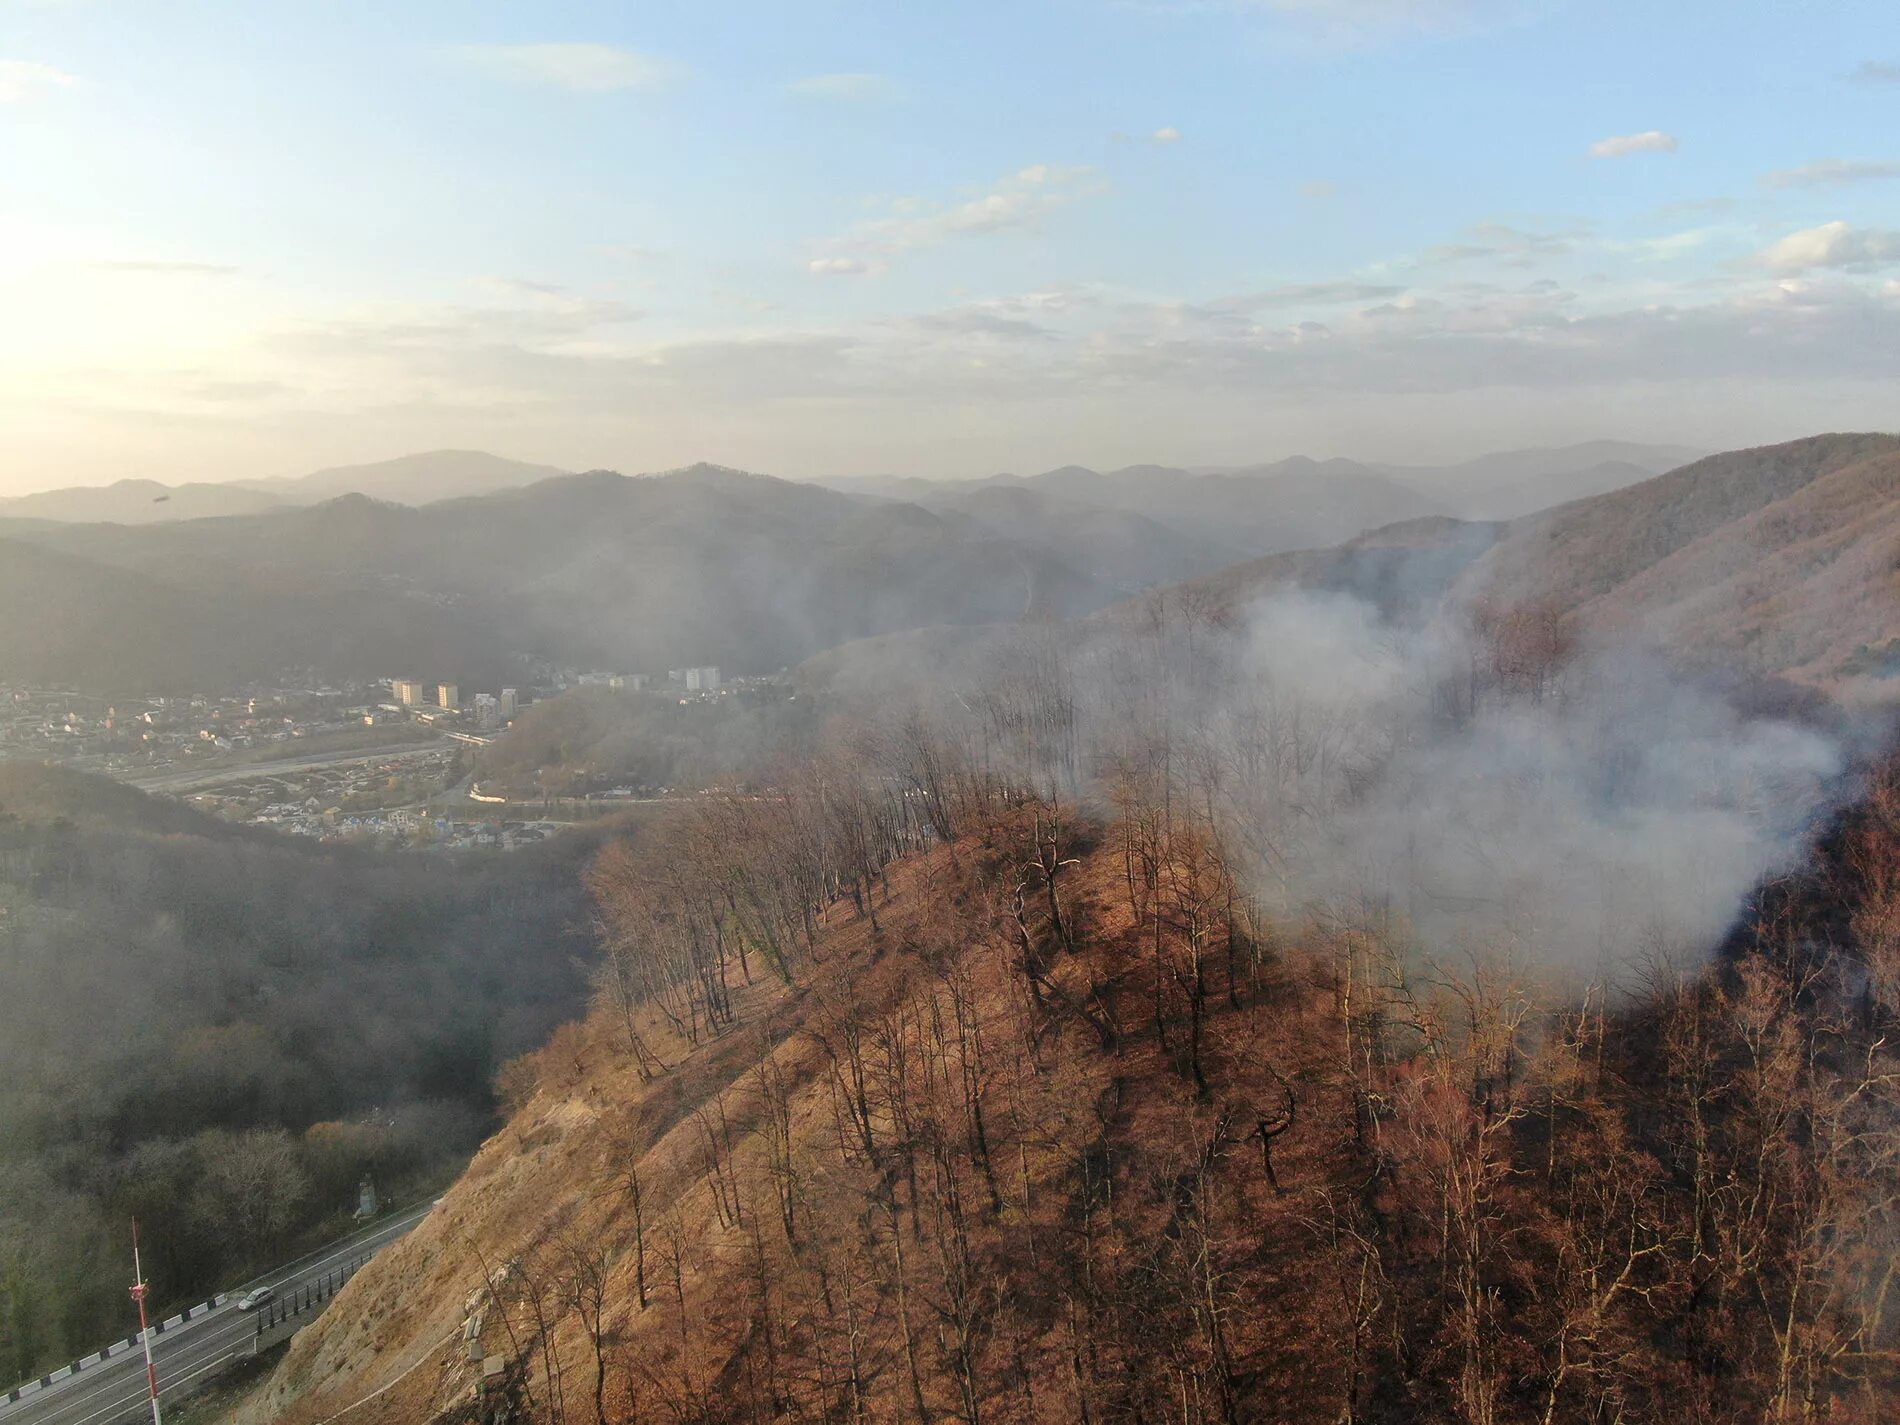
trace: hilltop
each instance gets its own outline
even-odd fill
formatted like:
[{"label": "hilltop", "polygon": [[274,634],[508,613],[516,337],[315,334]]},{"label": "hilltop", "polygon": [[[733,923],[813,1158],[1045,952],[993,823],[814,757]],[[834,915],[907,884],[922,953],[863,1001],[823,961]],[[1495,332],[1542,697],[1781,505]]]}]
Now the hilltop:
[{"label": "hilltop", "polygon": [[1640,633],[1704,664],[1740,666],[1836,688],[1900,672],[1892,654],[1900,629],[1894,559],[1900,550],[1900,435],[1837,434],[1717,455],[1619,491],[1517,520],[1460,577],[1457,594],[1509,603],[1533,600],[1561,609],[1581,627]]},{"label": "hilltop", "polygon": [[1717,455],[1623,488],[1509,521],[1418,520],[1395,524],[1329,549],[1292,552],[1235,565],[1181,586],[1180,592],[1237,614],[1272,589],[1294,587],[1352,593],[1391,615],[1416,620],[1484,600],[1497,607],[1538,606],[1583,633],[1646,640],[1693,664],[1779,676],[1839,692],[1878,697],[1882,680],[1900,673],[1900,594],[1893,571],[1900,546],[1900,435],[1832,434]]}]

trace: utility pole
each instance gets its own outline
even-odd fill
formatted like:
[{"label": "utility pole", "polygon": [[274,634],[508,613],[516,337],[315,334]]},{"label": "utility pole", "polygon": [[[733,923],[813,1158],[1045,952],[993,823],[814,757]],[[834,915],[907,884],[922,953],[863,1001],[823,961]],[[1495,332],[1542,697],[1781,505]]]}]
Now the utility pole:
[{"label": "utility pole", "polygon": [[133,1237],[135,1272],[135,1281],[129,1291],[138,1306],[141,1325],[141,1338],[146,1362],[149,1394],[153,1425],[162,1425],[157,1377],[152,1348],[152,1333],[148,1322],[146,1309],[147,1285],[143,1279],[139,1251],[137,1222],[133,1219]]}]

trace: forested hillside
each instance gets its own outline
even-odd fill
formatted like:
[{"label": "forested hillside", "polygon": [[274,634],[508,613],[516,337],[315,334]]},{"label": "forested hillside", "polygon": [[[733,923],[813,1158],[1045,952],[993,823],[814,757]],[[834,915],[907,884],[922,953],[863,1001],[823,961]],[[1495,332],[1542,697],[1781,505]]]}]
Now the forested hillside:
[{"label": "forested hillside", "polygon": [[1535,599],[1565,612],[1577,625],[1662,641],[1705,663],[1787,674],[1807,682],[1840,685],[1859,678],[1889,678],[1900,668],[1895,658],[1896,556],[1900,554],[1900,435],[1832,435],[1710,457],[1642,484],[1518,521],[1463,578],[1463,592],[1509,602]]},{"label": "forested hillside", "polygon": [[1857,783],[1828,725],[1753,714],[1637,655],[1597,653],[1506,617],[1447,636],[1404,637],[1359,600],[1289,594],[1232,621],[1189,599],[1086,649],[1043,631],[991,651],[981,677],[862,713],[767,795],[717,798],[600,855],[587,878],[608,938],[593,1014],[502,1075],[514,1115],[421,1229],[378,1261],[294,1345],[249,1419],[473,1420],[469,1332],[505,1369],[483,1385],[533,1420],[1362,1421],[1882,1419],[1895,1382],[1890,1270],[1900,1205],[1899,1001],[1890,992],[1900,796],[1890,771]]},{"label": "forested hillside", "polygon": [[0,1375],[14,1381],[124,1335],[126,1221],[141,1218],[149,1273],[165,1303],[192,1301],[278,1259],[310,1229],[348,1215],[359,1176],[371,1171],[387,1193],[441,1180],[490,1126],[492,1073],[504,1059],[538,1043],[583,1002],[591,932],[577,877],[595,841],[573,832],[535,850],[460,860],[322,849],[227,825],[107,781],[9,762],[0,771],[0,1189]]}]

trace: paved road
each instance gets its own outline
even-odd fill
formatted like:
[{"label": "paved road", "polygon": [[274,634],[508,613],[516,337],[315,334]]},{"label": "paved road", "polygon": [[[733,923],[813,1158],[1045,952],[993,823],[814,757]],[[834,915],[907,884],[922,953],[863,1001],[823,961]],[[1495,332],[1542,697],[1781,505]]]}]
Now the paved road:
[{"label": "paved road", "polygon": [[425,742],[397,744],[369,751],[349,749],[300,757],[227,765],[216,768],[191,768],[179,771],[125,776],[123,780],[146,791],[175,793],[204,789],[228,782],[256,780],[311,770],[396,761],[449,750],[444,739]]},{"label": "paved road", "polygon": [[[143,1352],[135,1346],[10,1404],[0,1397],[0,1420],[7,1425],[116,1425],[150,1419]],[[203,1383],[218,1367],[251,1351],[255,1334],[254,1317],[235,1308],[241,1290],[232,1290],[221,1305],[192,1320],[168,1326],[153,1342],[162,1403]],[[405,1212],[246,1286],[270,1283],[283,1298],[368,1252],[375,1252],[405,1234],[429,1212],[432,1203]]]}]

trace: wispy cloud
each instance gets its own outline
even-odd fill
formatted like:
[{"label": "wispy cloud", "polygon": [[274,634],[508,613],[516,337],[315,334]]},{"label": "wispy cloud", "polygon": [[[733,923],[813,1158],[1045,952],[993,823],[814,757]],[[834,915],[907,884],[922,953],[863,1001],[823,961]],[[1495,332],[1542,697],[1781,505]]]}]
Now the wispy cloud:
[{"label": "wispy cloud", "polygon": [[35,61],[0,59],[0,103],[22,102],[46,91],[73,87],[79,82],[76,77],[52,67]]},{"label": "wispy cloud", "polygon": [[1862,62],[1851,74],[1850,78],[1857,82],[1879,84],[1900,84],[1900,62],[1892,62],[1870,60]]},{"label": "wispy cloud", "polygon": [[1155,130],[1150,136],[1150,142],[1159,145],[1173,144],[1181,141],[1182,135],[1179,129],[1171,126],[1165,126]]},{"label": "wispy cloud", "polygon": [[1422,260],[1432,263],[1496,260],[1508,266],[1526,267],[1541,259],[1559,256],[1569,252],[1583,233],[1577,228],[1552,232],[1526,230],[1500,223],[1482,223],[1466,229],[1460,234],[1464,241],[1438,244],[1426,250]]},{"label": "wispy cloud", "polygon": [[1673,135],[1657,130],[1607,137],[1592,144],[1589,151],[1593,158],[1613,158],[1648,152],[1675,152],[1679,147],[1678,141]]},{"label": "wispy cloud", "polygon": [[1206,304],[1209,311],[1254,312],[1308,306],[1341,304],[1387,300],[1401,295],[1405,289],[1397,285],[1368,283],[1352,280],[1332,280],[1288,285],[1239,294]]},{"label": "wispy cloud", "polygon": [[1314,39],[1327,44],[1363,45],[1401,34],[1454,34],[1477,30],[1512,19],[1525,10],[1524,0],[1133,0],[1141,8],[1166,12],[1221,11],[1270,16],[1302,31]]},{"label": "wispy cloud", "polygon": [[817,261],[853,260],[864,263],[869,256],[889,256],[926,249],[951,239],[1033,228],[1048,214],[1100,189],[1098,175],[1092,167],[1037,164],[1008,175],[979,196],[947,204],[912,197],[894,201],[889,216],[868,221],[826,245],[831,251]]},{"label": "wispy cloud", "polygon": [[912,319],[910,325],[920,330],[1002,341],[1053,341],[1057,334],[1045,325],[1008,312],[1009,302],[970,305],[922,315]]},{"label": "wispy cloud", "polygon": [[1764,186],[1775,189],[1829,187],[1900,177],[1900,162],[1827,159],[1792,168],[1773,171],[1762,176],[1760,181]]},{"label": "wispy cloud", "polygon": [[1733,230],[1720,226],[1705,226],[1682,230],[1654,237],[1611,241],[1605,241],[1600,244],[1606,251],[1630,254],[1638,260],[1646,262],[1669,261],[1700,250]]},{"label": "wispy cloud", "polygon": [[596,250],[604,255],[631,263],[644,264],[658,262],[667,256],[662,250],[637,244],[608,244],[599,246]]},{"label": "wispy cloud", "polygon": [[119,260],[98,262],[91,264],[96,270],[172,276],[226,277],[236,275],[240,270],[235,266],[189,261],[157,260]]},{"label": "wispy cloud", "polygon": [[660,89],[680,76],[679,66],[667,59],[617,46],[587,42],[551,42],[506,45],[490,44],[456,46],[449,52],[456,60],[493,77],[517,83],[541,85],[586,93]]},{"label": "wispy cloud", "polygon": [[1868,270],[1900,263],[1900,230],[1857,229],[1839,220],[1790,234],[1760,254],[1760,260],[1771,270],[1784,273],[1798,273],[1816,269]]},{"label": "wispy cloud", "polygon": [[807,268],[813,275],[824,276],[854,276],[863,275],[869,272],[871,265],[860,259],[841,257],[825,257],[811,260]]},{"label": "wispy cloud", "polygon": [[905,97],[906,90],[898,81],[881,74],[865,72],[846,72],[808,76],[794,81],[786,87],[788,92],[796,97],[846,102],[891,102]]},{"label": "wispy cloud", "polygon": [[564,299],[568,294],[569,289],[563,285],[530,279],[508,276],[493,276],[482,280],[480,285],[498,294],[519,299]]}]

